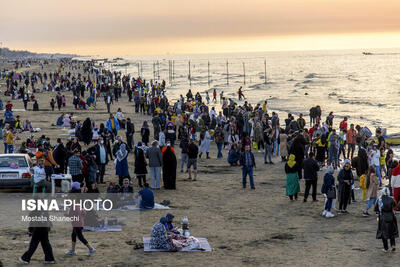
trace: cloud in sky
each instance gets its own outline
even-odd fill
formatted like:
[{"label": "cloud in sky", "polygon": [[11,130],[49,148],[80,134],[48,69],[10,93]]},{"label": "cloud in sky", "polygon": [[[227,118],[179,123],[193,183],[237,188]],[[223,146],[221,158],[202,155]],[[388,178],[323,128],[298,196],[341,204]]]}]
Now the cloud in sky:
[{"label": "cloud in sky", "polygon": [[[100,1],[89,0],[15,0],[7,3],[7,12],[3,12],[0,18],[0,40],[7,46],[20,48],[47,49],[68,49],[76,51],[85,51],[84,47],[92,46],[94,53],[108,53],[111,45],[126,51],[131,47],[141,51],[141,53],[152,53],[145,48],[157,43],[161,46],[166,43],[173,48],[174,39],[179,48],[186,41],[190,44],[193,40],[226,42],[227,47],[232,39],[237,41],[245,39],[261,40],[291,36],[305,36],[333,34],[359,33],[400,32],[400,20],[398,14],[400,10],[400,1],[396,0],[281,0],[205,0],[199,1],[185,0],[149,0],[145,1],[127,0]],[[295,43],[292,49],[296,49]]]}]

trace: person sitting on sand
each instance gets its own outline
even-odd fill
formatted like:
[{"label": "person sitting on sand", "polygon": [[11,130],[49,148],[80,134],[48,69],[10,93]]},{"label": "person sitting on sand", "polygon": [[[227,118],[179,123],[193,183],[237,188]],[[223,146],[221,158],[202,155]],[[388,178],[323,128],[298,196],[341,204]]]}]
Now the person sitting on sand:
[{"label": "person sitting on sand", "polygon": [[167,213],[165,217],[167,218],[166,228],[167,232],[175,232],[176,228],[175,230],[173,223],[174,215],[170,213]]},{"label": "person sitting on sand", "polygon": [[71,120],[68,114],[65,114],[64,118],[63,119],[63,125],[61,126],[66,127],[70,127],[71,125]]},{"label": "person sitting on sand", "polygon": [[56,123],[56,126],[63,126],[63,122],[64,114],[63,114],[59,116]]},{"label": "person sitting on sand", "polygon": [[34,131],[32,125],[32,124],[27,118],[23,124],[23,131],[29,132],[33,132]]},{"label": "person sitting on sand", "polygon": [[233,166],[237,166],[238,164],[239,158],[240,160],[240,155],[237,151],[237,149],[236,144],[233,144],[229,152],[227,160],[230,165]]},{"label": "person sitting on sand", "polygon": [[109,184],[106,190],[106,199],[110,199],[113,203],[113,207],[118,207],[118,194],[120,187],[116,184],[113,182],[109,182]]},{"label": "person sitting on sand", "polygon": [[38,100],[35,100],[33,106],[33,111],[39,111],[39,105],[37,101]]},{"label": "person sitting on sand", "polygon": [[140,190],[136,196],[137,198],[139,194],[141,197],[141,199],[139,203],[139,207],[142,209],[153,209],[154,207],[154,194],[150,188],[149,184],[147,183],[144,184],[144,189]]},{"label": "person sitting on sand", "polygon": [[167,229],[165,225],[167,224],[168,220],[166,217],[162,217],[158,223],[157,223],[153,226],[150,241],[150,248],[154,249],[175,250],[172,240],[171,236],[168,235]]},{"label": "person sitting on sand", "polygon": [[119,206],[132,205],[134,205],[135,204],[133,192],[133,188],[130,184],[130,182],[128,178],[124,178],[122,186],[119,190],[120,196]]}]

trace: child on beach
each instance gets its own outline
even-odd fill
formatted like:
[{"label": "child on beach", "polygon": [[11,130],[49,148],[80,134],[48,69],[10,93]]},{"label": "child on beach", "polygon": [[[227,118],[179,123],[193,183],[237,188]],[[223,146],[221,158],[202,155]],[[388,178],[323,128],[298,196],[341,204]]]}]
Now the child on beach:
[{"label": "child on beach", "polygon": [[385,150],[386,149],[382,148],[380,150],[380,166],[381,174],[385,173],[385,176],[387,176],[386,161],[386,155]]},{"label": "child on beach", "polygon": [[333,178],[334,169],[332,165],[328,166],[327,171],[324,177],[324,181],[320,192],[326,196],[326,198],[324,210],[321,214],[327,218],[331,218],[335,216],[332,212],[331,214],[332,203],[335,198],[336,200],[336,194],[334,176]]}]

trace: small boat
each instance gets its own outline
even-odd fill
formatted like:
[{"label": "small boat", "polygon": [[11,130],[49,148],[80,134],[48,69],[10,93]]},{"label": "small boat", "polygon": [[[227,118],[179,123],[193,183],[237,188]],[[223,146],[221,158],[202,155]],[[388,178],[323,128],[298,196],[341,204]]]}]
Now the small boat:
[{"label": "small boat", "polygon": [[[385,135],[383,136],[385,140],[386,143],[392,146],[399,146],[400,144],[400,133],[394,133],[396,134]],[[377,138],[374,136],[372,139],[376,142],[378,142]]]},{"label": "small boat", "polygon": [[400,133],[397,133],[395,134],[384,136],[385,140],[385,142],[389,144],[390,145],[395,146],[400,145]]},{"label": "small boat", "polygon": [[362,52],[363,55],[374,55],[370,52]]}]

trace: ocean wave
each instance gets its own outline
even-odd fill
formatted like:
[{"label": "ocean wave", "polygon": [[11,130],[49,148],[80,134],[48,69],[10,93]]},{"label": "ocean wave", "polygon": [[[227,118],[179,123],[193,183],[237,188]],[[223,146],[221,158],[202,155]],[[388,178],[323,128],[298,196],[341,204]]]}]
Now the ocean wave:
[{"label": "ocean wave", "polygon": [[310,80],[306,80],[301,83],[312,83],[314,81]]},{"label": "ocean wave", "polygon": [[364,105],[380,107],[385,107],[388,105],[384,104],[377,104],[366,101],[356,101],[343,99],[339,99],[339,104],[343,104],[360,105]]},{"label": "ocean wave", "polygon": [[317,78],[317,74],[315,73],[311,73],[307,75],[303,78],[308,79]]},{"label": "ocean wave", "polygon": [[289,79],[286,81],[290,82],[297,81],[294,79]]}]

